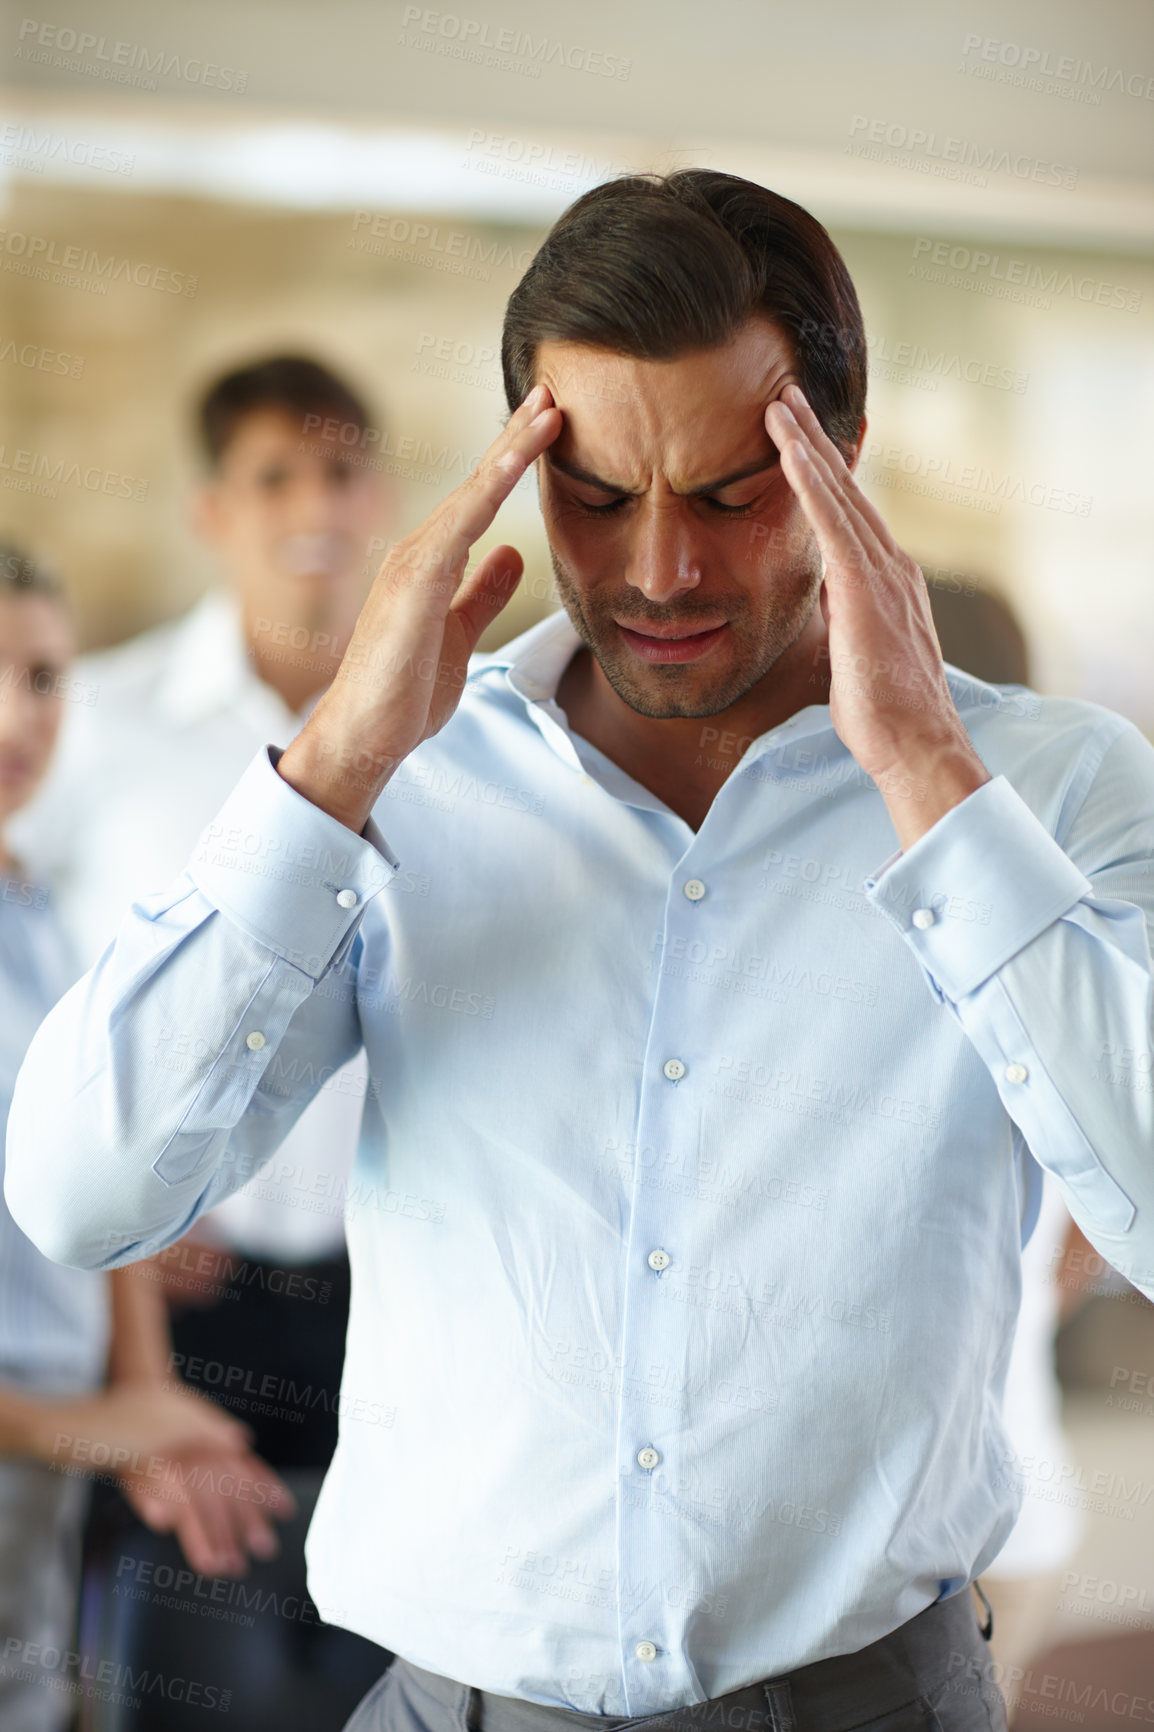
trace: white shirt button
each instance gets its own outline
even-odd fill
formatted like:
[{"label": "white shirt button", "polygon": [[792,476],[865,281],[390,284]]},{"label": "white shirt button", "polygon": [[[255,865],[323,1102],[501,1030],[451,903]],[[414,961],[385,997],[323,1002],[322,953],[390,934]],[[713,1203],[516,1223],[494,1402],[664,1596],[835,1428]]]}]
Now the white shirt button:
[{"label": "white shirt button", "polygon": [[1004,1072],[1005,1080],[1013,1084],[1019,1084],[1025,1082],[1028,1077],[1028,1069],[1020,1063],[1012,1063],[1006,1067]]},{"label": "white shirt button", "polygon": [[701,880],[695,878],[686,882],[683,887],[683,892],[687,899],[694,902],[701,900],[706,892],[706,887]]},{"label": "white shirt button", "polygon": [[635,1656],[639,1661],[650,1662],[656,1659],[658,1651],[656,1645],[650,1641],[642,1641],[635,1646]]},{"label": "white shirt button", "polygon": [[669,1254],[663,1248],[657,1248],[650,1252],[647,1261],[650,1268],[659,1272],[668,1267],[671,1261]]},{"label": "white shirt button", "polygon": [[258,1031],[251,1031],[246,1037],[245,1043],[249,1050],[256,1052],[262,1049],[266,1043],[266,1038],[262,1032]]},{"label": "white shirt button", "polygon": [[651,1446],[645,1446],[637,1454],[636,1458],[639,1465],[648,1472],[652,1470],[661,1462],[661,1457],[658,1451]]},{"label": "white shirt button", "polygon": [[663,1072],[667,1079],[674,1082],[680,1080],[686,1073],[686,1067],[683,1061],[677,1058],[671,1058],[664,1063]]},{"label": "white shirt button", "polygon": [[356,907],[359,899],[356,890],[344,888],[337,893],[336,900],[339,906],[344,909]]},{"label": "white shirt button", "polygon": [[912,923],[918,930],[926,930],[932,927],[936,922],[937,917],[934,910],[930,908],[917,908],[912,915]]}]

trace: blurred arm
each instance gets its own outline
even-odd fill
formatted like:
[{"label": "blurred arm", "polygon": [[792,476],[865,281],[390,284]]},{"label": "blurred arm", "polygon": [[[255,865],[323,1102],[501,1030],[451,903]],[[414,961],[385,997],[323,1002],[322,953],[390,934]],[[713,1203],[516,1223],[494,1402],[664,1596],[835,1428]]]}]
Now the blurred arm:
[{"label": "blurred arm", "polygon": [[204,836],[189,867],[171,888],[131,907],[112,946],[50,1013],[34,1037],[18,1078],[9,1123],[5,1192],[13,1217],[44,1254],[60,1262],[101,1269],[140,1259],[178,1238],[203,1211],[241,1187],[268,1159],[319,1087],[361,1044],[354,990],[359,928],[366,904],[397,870],[371,820],[360,837],[301,797],[276,772],[270,750],[261,750]]},{"label": "blurred arm", "polygon": [[110,1274],[112,1322],[108,1367],[108,1383],[142,1383],[163,1384],[170,1376],[171,1340],[167,1309],[159,1283],[148,1278],[150,1272],[138,1267],[124,1267]]}]

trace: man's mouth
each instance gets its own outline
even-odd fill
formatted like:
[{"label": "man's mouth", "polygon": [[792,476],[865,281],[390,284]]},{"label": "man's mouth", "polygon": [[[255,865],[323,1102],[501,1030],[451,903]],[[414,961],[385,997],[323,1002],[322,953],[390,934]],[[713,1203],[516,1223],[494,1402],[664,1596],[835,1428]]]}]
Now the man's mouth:
[{"label": "man's mouth", "polygon": [[331,532],[291,534],[281,539],[276,549],[277,562],[284,574],[296,577],[326,576],[335,577],[342,575],[348,563],[348,549],[344,536]]},{"label": "man's mouth", "polygon": [[680,624],[648,625],[642,630],[616,621],[617,628],[628,647],[643,659],[652,663],[679,663],[699,659],[709,652],[720,640],[727,628],[727,621],[705,629],[685,623]]}]

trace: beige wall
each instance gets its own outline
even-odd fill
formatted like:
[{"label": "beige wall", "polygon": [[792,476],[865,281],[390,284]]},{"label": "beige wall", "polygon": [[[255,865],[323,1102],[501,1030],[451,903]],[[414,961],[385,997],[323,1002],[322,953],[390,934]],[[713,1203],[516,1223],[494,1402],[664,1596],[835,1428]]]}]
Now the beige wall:
[{"label": "beige wall", "polygon": [[[195,468],[188,431],[189,404],[212,372],[263,351],[302,346],[346,371],[382,409],[395,485],[393,534],[415,525],[497,431],[504,405],[495,360],[504,303],[541,229],[485,227],[456,216],[379,213],[377,239],[348,212],[309,214],[108,189],[42,185],[30,178],[13,184],[0,251],[0,532],[14,533],[55,558],[76,598],[85,643],[110,643],[184,608],[209,582],[213,568],[186,528],[186,503]],[[874,359],[865,478],[898,537],[932,567],[999,585],[1026,617],[1039,685],[1109,702],[1154,732],[1154,585],[1150,583],[1145,468],[1154,380],[1154,266],[1147,260],[966,240],[939,282],[920,274],[934,257],[916,236],[834,230],[860,289]],[[526,592],[502,620],[495,641],[550,605],[549,566],[530,485],[522,484],[496,533],[526,553]],[[21,275],[32,239],[93,252],[119,274],[97,293],[92,264],[80,286]],[[438,233],[413,251],[404,238],[423,220]],[[1024,302],[1006,277],[1040,284]],[[38,492],[25,490],[28,463],[43,471]],[[123,476],[144,499],[117,497]],[[972,269],[978,247],[999,262]],[[437,362],[438,344],[461,359]],[[153,287],[128,281],[129,266]]]}]

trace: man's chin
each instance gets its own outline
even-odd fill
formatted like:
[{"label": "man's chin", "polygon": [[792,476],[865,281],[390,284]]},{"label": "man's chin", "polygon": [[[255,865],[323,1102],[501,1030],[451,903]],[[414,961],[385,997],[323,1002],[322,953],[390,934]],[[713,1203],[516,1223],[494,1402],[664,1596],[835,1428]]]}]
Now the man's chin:
[{"label": "man's chin", "polygon": [[755,682],[734,671],[727,677],[687,664],[676,663],[628,669],[618,656],[603,655],[594,649],[601,672],[617,696],[630,708],[649,719],[694,719],[711,717],[728,710]]}]

